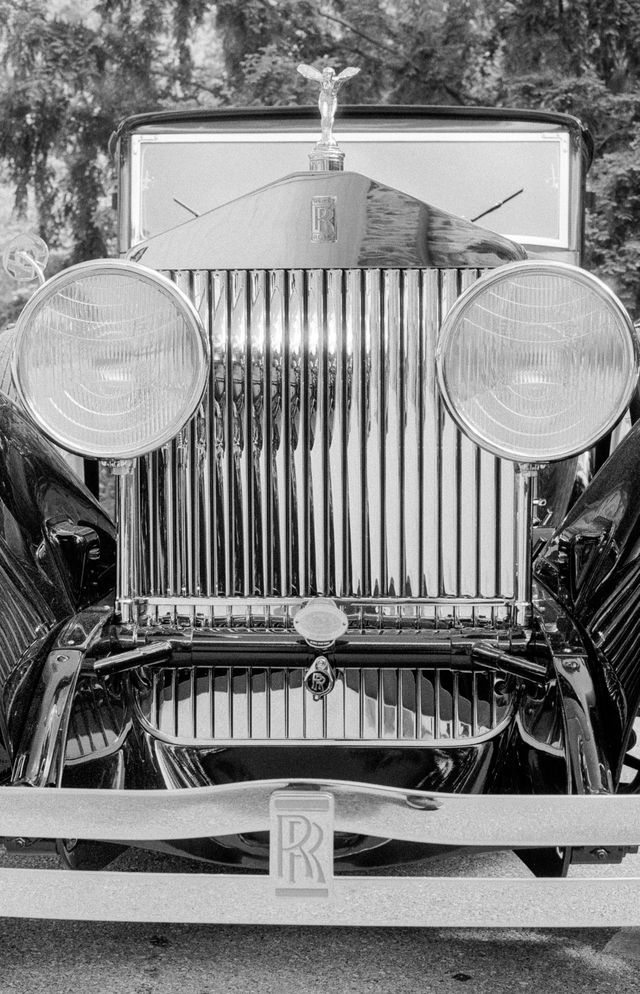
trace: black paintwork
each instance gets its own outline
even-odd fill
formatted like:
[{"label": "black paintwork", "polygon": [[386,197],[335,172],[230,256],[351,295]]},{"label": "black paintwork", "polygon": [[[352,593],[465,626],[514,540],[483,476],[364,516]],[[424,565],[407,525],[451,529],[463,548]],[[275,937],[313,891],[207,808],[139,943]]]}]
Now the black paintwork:
[{"label": "black paintwork", "polygon": [[640,425],[637,424],[614,452],[576,503],[538,558],[535,568],[536,575],[560,602],[581,633],[589,652],[604,733],[604,742],[615,777],[619,774],[631,726],[640,705]]},{"label": "black paintwork", "polygon": [[[14,524],[12,530],[5,525],[3,538],[12,557],[29,576],[38,593],[44,597],[58,616],[67,616],[86,604],[106,596],[114,587],[115,545],[115,528],[107,514],[75,476],[61,456],[31,424],[15,405],[0,394],[0,500],[5,518],[9,514]],[[85,525],[95,530],[100,540],[100,561],[95,570],[92,589],[75,574],[78,564],[69,564],[55,539],[63,525]]]},{"label": "black paintwork", "polygon": [[[107,597],[113,589],[116,551],[114,526],[104,511],[77,479],[59,454],[28,421],[16,405],[0,394],[0,656],[0,691],[3,703],[5,746],[10,753],[20,734],[29,697],[52,638],[59,625],[85,604]],[[83,553],[87,540],[96,558],[89,560]]]}]

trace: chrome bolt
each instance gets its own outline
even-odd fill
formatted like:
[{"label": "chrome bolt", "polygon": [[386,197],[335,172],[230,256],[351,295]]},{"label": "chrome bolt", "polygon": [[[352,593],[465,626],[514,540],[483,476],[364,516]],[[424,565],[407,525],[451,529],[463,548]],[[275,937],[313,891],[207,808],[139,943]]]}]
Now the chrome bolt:
[{"label": "chrome bolt", "polygon": [[434,811],[441,807],[441,802],[435,798],[427,796],[426,797],[418,794],[409,794],[405,799],[408,806],[415,809],[429,811]]},{"label": "chrome bolt", "polygon": [[609,851],[603,848],[599,848],[594,851],[595,857],[596,855],[597,860],[602,861],[606,860]]},{"label": "chrome bolt", "polygon": [[575,659],[567,659],[562,662],[563,668],[568,672],[577,672],[580,668],[580,662]]}]

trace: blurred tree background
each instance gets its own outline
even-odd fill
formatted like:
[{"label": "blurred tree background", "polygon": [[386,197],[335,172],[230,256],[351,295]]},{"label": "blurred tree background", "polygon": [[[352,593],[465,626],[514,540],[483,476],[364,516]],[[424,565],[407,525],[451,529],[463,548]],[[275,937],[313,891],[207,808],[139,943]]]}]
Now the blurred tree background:
[{"label": "blurred tree background", "polygon": [[[640,316],[640,5],[637,0],[241,0],[0,0],[0,200],[1,248],[14,231],[30,227],[45,237],[54,252],[50,273],[71,262],[113,253],[114,220],[111,208],[113,168],[106,151],[111,129],[126,114],[159,108],[312,103],[310,88],[294,71],[298,61],[360,66],[363,71],[349,86],[349,101],[531,107],[575,113],[592,129],[596,140],[596,160],[588,182],[595,199],[588,218],[588,266],[615,288],[636,318]],[[0,328],[15,316],[24,295],[7,282],[0,284]]]}]

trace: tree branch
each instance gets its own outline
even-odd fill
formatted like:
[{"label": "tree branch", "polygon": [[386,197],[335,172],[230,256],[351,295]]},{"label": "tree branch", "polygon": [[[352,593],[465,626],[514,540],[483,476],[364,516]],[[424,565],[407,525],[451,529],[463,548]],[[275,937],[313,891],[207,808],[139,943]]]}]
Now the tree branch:
[{"label": "tree branch", "polygon": [[[398,48],[387,45],[364,32],[349,22],[335,15],[318,8],[317,15],[334,22],[345,28],[356,36],[360,37],[378,49],[397,55]],[[406,70],[408,66],[418,78],[424,76],[424,69],[410,57],[406,55],[404,61],[400,62],[386,63],[379,59],[388,68],[393,71],[400,70]],[[461,106],[467,102],[461,93],[452,88],[449,84],[441,80],[440,85],[445,92]]]},{"label": "tree branch", "polygon": [[[339,24],[355,35],[364,39],[377,48],[391,53],[397,56],[397,49],[383,43],[367,34],[345,20],[320,9],[317,12],[319,16]],[[418,73],[422,72],[421,68],[408,56],[405,62],[401,63],[396,63],[391,67],[400,69],[403,66],[409,65]]]}]

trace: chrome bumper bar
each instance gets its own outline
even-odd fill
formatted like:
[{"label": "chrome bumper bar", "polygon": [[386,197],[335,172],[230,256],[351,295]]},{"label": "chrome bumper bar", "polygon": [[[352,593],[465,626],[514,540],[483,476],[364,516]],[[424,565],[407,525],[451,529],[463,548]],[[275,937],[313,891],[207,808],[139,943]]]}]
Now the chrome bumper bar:
[{"label": "chrome bumper bar", "polygon": [[415,877],[337,877],[332,897],[322,900],[296,899],[276,900],[268,877],[251,875],[96,872],[67,873],[49,870],[0,870],[0,913],[1,917],[110,921],[284,925],[436,927],[559,928],[637,926],[640,922],[640,879],[574,879]]},{"label": "chrome bumper bar", "polygon": [[50,870],[0,869],[0,916],[128,921],[389,926],[580,927],[640,925],[640,879],[563,879],[382,876],[333,876],[333,832],[346,832],[449,845],[508,848],[557,846],[630,846],[640,842],[640,797],[582,796],[485,796],[432,794],[337,781],[277,780],[176,791],[111,791],[14,787],[0,788],[0,832],[3,836],[85,838],[138,841],[271,831],[270,875],[123,872],[117,871],[62,873]]},{"label": "chrome bumper bar", "polygon": [[506,848],[572,846],[627,846],[640,844],[640,796],[490,795],[467,795],[405,790],[344,781],[286,779],[258,781],[172,791],[102,790],[67,788],[0,787],[0,837],[75,838],[139,842],[254,833],[270,829],[269,801],[276,791],[314,790],[332,794],[335,804],[334,831],[448,846]]}]

